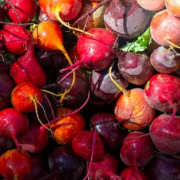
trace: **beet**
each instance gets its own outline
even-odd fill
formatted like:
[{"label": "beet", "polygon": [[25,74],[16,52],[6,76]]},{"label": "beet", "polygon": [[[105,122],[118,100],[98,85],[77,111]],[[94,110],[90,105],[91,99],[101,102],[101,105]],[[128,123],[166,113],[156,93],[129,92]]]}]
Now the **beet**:
[{"label": "beet", "polygon": [[123,144],[120,151],[120,156],[123,163],[129,166],[140,167],[146,166],[153,156],[154,150],[152,142],[149,136],[143,136],[138,138],[138,136],[144,135],[144,133],[140,132],[132,132],[124,139]]},{"label": "beet", "polygon": [[[154,119],[150,127],[151,138],[155,146],[161,153],[168,154],[175,154],[180,153],[180,117],[176,115],[172,122],[172,116],[164,114],[161,115],[160,115]],[[157,131],[160,129],[161,129],[161,131]]]},{"label": "beet", "polygon": [[[108,69],[105,69],[107,70],[96,72],[97,71],[92,71],[91,80],[91,90],[94,95],[99,98],[104,100],[106,102],[110,102],[117,98],[121,93],[121,91],[114,84],[111,80],[109,76]],[[112,75],[115,80],[125,88],[127,88],[128,84],[128,82],[122,78],[121,74],[120,73],[117,69],[113,68],[112,71]]]},{"label": "beet", "polygon": [[116,0],[112,0],[108,6],[105,11],[104,17],[104,21],[107,28],[121,37],[132,38],[138,37],[140,34],[144,32],[149,25],[151,18],[151,13],[145,10],[138,5],[136,0],[120,0],[122,1]]},{"label": "beet", "polygon": [[101,113],[97,113],[91,117],[91,125],[94,130],[96,130],[101,137],[104,143],[105,147],[105,149],[109,152],[113,153],[115,152],[119,152],[120,148],[120,147],[125,136],[125,132],[121,129],[118,123],[118,122],[113,114],[103,112]]},{"label": "beet", "polygon": [[90,161],[91,157],[92,152],[93,154],[93,161],[99,161],[103,159],[104,157],[104,146],[102,141],[100,137],[96,132],[92,131],[83,130],[77,134],[72,141],[72,146],[73,150],[75,153],[77,155],[88,161]]},{"label": "beet", "polygon": [[145,171],[149,179],[158,180],[178,180],[180,177],[180,168],[179,163],[180,165],[180,160],[170,157],[161,155],[157,155],[157,156],[153,158],[147,166],[146,165]]},{"label": "beet", "polygon": [[171,75],[161,74],[156,74],[148,81],[145,87],[144,92],[145,98],[148,104],[152,107],[162,112],[170,112],[175,108],[172,106],[176,106],[177,110],[180,109],[180,79],[176,77]]},{"label": "beet", "polygon": [[165,0],[165,3],[166,7],[171,14],[176,17],[180,18],[180,11],[179,13],[180,9],[180,5],[178,1],[176,0]]},{"label": "beet", "polygon": [[78,180],[81,176],[83,172],[84,167],[84,163],[82,159],[75,155],[69,146],[60,146],[62,147],[55,148],[51,154],[50,154],[48,162],[49,162],[49,167],[51,172],[55,172],[56,174],[56,176],[52,178],[56,178],[55,177],[59,179],[59,178],[62,180],[70,180],[68,179],[74,180]]},{"label": "beet", "polygon": [[125,79],[129,82],[136,85],[142,85],[146,83],[150,78],[153,74],[153,69],[152,67],[148,56],[144,54],[136,53],[127,53],[121,57],[119,57],[118,66],[120,72]]},{"label": "beet", "polygon": [[6,137],[0,136],[0,154],[1,154],[7,151],[7,150],[12,148],[14,144],[12,140],[11,139]]}]

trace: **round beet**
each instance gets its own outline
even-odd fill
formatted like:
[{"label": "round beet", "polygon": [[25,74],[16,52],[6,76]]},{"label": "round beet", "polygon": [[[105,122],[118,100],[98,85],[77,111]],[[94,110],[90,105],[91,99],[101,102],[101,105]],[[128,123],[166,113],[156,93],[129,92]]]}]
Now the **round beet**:
[{"label": "round beet", "polygon": [[152,67],[148,56],[144,54],[137,53],[133,53],[129,52],[131,53],[127,53],[121,57],[119,57],[118,66],[120,72],[125,79],[129,82],[136,85],[142,85],[146,83],[150,78],[153,74],[153,69]]},{"label": "round beet", "polygon": [[154,149],[152,142],[149,136],[138,137],[144,135],[144,133],[140,132],[132,132],[124,139],[123,144],[120,151],[120,156],[123,163],[129,166],[140,167],[142,167],[146,165],[151,159],[153,157]]},{"label": "round beet", "polygon": [[151,138],[155,146],[161,153],[168,154],[175,154],[180,153],[180,125],[179,127],[180,121],[180,117],[176,115],[172,121],[172,116],[164,114],[163,114],[161,115],[160,115],[154,119],[150,127]]},{"label": "round beet", "polygon": [[177,0],[165,0],[165,3],[166,7],[168,10],[172,15],[177,17],[180,18],[180,2]]},{"label": "round beet", "polygon": [[73,150],[75,153],[77,155],[88,161],[90,161],[92,152],[93,154],[93,161],[99,161],[103,159],[104,157],[104,145],[100,137],[96,132],[92,131],[83,130],[77,134],[72,141],[72,146]]}]

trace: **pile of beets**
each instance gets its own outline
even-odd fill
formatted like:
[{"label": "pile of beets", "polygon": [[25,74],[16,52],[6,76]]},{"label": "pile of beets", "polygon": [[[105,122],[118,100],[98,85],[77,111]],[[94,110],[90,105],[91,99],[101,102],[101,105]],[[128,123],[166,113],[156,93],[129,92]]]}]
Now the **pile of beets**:
[{"label": "pile of beets", "polygon": [[[0,7],[0,146],[0,179],[7,180],[180,180],[180,41],[180,2],[176,0],[32,0],[4,0]],[[133,44],[150,27],[151,41],[143,51],[136,46],[136,51],[121,49],[129,43]]]}]

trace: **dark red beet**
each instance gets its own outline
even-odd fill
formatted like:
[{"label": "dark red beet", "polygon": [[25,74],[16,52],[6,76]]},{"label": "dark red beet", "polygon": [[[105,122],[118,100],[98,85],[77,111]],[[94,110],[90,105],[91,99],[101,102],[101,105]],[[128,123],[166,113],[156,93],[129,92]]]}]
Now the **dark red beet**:
[{"label": "dark red beet", "polygon": [[17,140],[17,136],[18,136],[27,132],[29,124],[28,118],[23,114],[19,112],[13,108],[7,108],[1,111],[0,112],[0,135],[5,137],[12,138],[18,148],[19,146],[19,144]]},{"label": "dark red beet", "polygon": [[[175,154],[180,153],[180,118],[179,116],[175,116],[172,122],[171,120],[172,116],[164,114],[161,115],[160,115],[154,119],[150,127],[151,138],[156,148],[161,152],[165,154]],[[157,130],[162,129],[159,131]],[[156,131],[158,132],[155,132]]]},{"label": "dark red beet", "polygon": [[180,178],[180,160],[161,155],[158,155],[150,161],[150,163],[146,166],[145,171],[147,175],[150,180],[179,180]]},{"label": "dark red beet", "polygon": [[[91,180],[95,180],[100,179],[107,180],[111,179],[118,180],[118,176],[115,173],[117,172],[118,166],[118,160],[113,156],[109,154],[105,154],[104,159],[102,161],[94,162],[92,163],[90,172],[89,177]],[[89,166],[89,163],[88,164]],[[120,180],[120,177],[119,178]]]},{"label": "dark red beet", "polygon": [[119,70],[123,77],[129,82],[136,85],[141,85],[146,83],[150,78],[153,74],[153,68],[151,65],[149,57],[147,55],[138,53],[126,53],[126,54],[119,58],[118,65]]},{"label": "dark red beet", "polygon": [[83,172],[84,167],[84,163],[83,160],[74,154],[70,147],[66,146],[62,146],[53,150],[49,157],[49,167],[51,171],[57,173],[55,177],[62,180],[78,180],[81,176]]},{"label": "dark red beet", "polygon": [[159,72],[160,73],[169,74],[174,72],[179,68],[180,62],[180,57],[176,55],[176,53],[172,50],[166,48],[162,46],[158,47],[160,48],[155,49],[151,55],[150,59],[151,63],[155,70]]},{"label": "dark red beet", "polygon": [[11,101],[11,93],[13,89],[15,86],[15,85],[10,76],[8,73],[0,71],[0,109],[2,109],[9,105],[10,105]]},{"label": "dark red beet", "polygon": [[33,48],[29,49],[28,49],[24,55],[20,57],[17,61],[13,63],[10,69],[10,73],[17,85],[18,84],[19,84],[26,81],[26,82],[30,82],[39,87],[43,86],[45,84],[46,80],[46,76],[43,70],[37,61],[35,57]]},{"label": "dark red beet", "polygon": [[5,152],[9,149],[11,149],[14,144],[12,140],[6,137],[1,136],[0,139],[0,154],[4,153]]},{"label": "dark red beet", "polygon": [[90,161],[91,157],[91,154],[93,150],[93,161],[99,161],[103,159],[104,157],[104,146],[102,141],[100,137],[96,132],[92,131],[82,130],[82,131],[78,133],[72,141],[72,147],[74,152],[79,156],[88,161]]},{"label": "dark red beet", "polygon": [[[15,23],[25,23],[31,20],[35,15],[36,11],[36,6],[37,8],[35,0],[5,0],[5,4],[6,2],[10,2],[6,4],[4,8],[8,17]],[[14,11],[13,7],[15,8],[16,12]]]},{"label": "dark red beet", "polygon": [[146,84],[144,91],[145,98],[148,104],[152,107],[162,112],[170,112],[174,109],[173,104],[176,106],[177,110],[180,109],[180,79],[176,77],[171,75],[161,74],[157,74],[152,77],[151,78]]},{"label": "dark red beet", "polygon": [[139,35],[145,31],[145,30],[148,26],[150,22],[151,16],[150,12],[147,11],[142,8],[138,5],[136,0],[120,0],[122,1],[116,0],[112,0],[107,8],[106,8],[104,16],[104,21],[107,28],[111,31],[112,31],[122,37],[131,38],[137,37]]},{"label": "dark red beet", "polygon": [[123,180],[148,180],[148,178],[144,172],[140,169],[136,169],[132,167],[128,167],[130,168],[127,168],[122,171],[121,170],[120,176],[122,179]]},{"label": "dark red beet", "polygon": [[33,41],[31,33],[23,26],[13,25],[7,25],[9,24],[5,25],[4,26],[1,32],[2,32],[2,35],[5,41],[5,46],[9,52],[13,53],[14,54],[20,54],[24,53],[27,48],[27,45]]},{"label": "dark red beet", "polygon": [[[70,91],[66,97],[65,95],[64,102],[63,100],[64,105],[68,107],[75,108],[79,107],[86,99],[88,94],[89,88],[88,79],[82,71],[78,70],[77,72],[76,70],[76,79],[75,83]],[[61,80],[64,76],[65,78],[66,73],[64,74],[59,74],[58,78],[56,82],[57,83],[58,93],[63,93],[65,90],[70,88],[73,77],[72,73],[71,75],[70,75],[62,81]]]},{"label": "dark red beet", "polygon": [[137,137],[145,134],[141,132],[132,132],[124,139],[123,144],[120,151],[120,155],[122,162],[129,166],[142,167],[146,165],[151,159],[153,155],[154,150],[152,142],[149,136]]},{"label": "dark red beet", "polygon": [[112,153],[117,152],[119,152],[120,148],[121,145],[125,136],[125,134],[123,130],[120,127],[118,123],[118,122],[113,114],[102,112],[104,113],[97,113],[91,117],[91,125],[98,133],[101,137],[104,143],[105,147],[108,151]]},{"label": "dark red beet", "polygon": [[45,168],[45,162],[44,158],[41,154],[37,154],[35,155],[31,155],[32,164],[32,168],[31,172],[26,179],[27,180],[33,180],[37,179],[44,174]]},{"label": "dark red beet", "polygon": [[[120,95],[121,93],[118,87],[114,85],[114,84],[111,80],[109,76],[108,69],[100,72],[92,71],[91,80],[91,90],[93,94],[97,97],[102,99],[107,102],[112,101]],[[112,70],[112,75],[113,79],[115,79],[117,83],[121,85],[125,88],[127,88],[128,84],[128,82],[122,78],[122,77],[119,71],[114,68]]]},{"label": "dark red beet", "polygon": [[18,138],[19,145],[20,145],[23,151],[26,151],[32,153],[36,153],[41,151],[45,149],[45,148],[48,143],[49,138],[49,134],[48,130],[38,124],[31,124],[29,129],[28,130],[28,131]]}]

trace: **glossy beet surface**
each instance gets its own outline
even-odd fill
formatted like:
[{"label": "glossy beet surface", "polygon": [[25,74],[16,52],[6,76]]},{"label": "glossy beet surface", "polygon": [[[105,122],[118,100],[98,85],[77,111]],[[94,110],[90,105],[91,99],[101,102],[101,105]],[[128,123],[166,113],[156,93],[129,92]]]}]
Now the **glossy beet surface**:
[{"label": "glossy beet surface", "polygon": [[119,125],[118,122],[113,114],[103,112],[101,113],[97,113],[91,117],[91,124],[92,128],[96,130],[100,136],[101,136],[104,143],[105,147],[106,150],[113,153],[114,152],[119,152],[120,148],[120,147],[125,136],[125,133]]},{"label": "glossy beet surface", "polygon": [[[175,154],[180,153],[180,118],[179,116],[175,116],[173,120],[173,117],[170,115],[169,115],[164,114],[160,115],[154,119],[150,127],[151,138],[155,146],[161,153],[166,154]],[[160,129],[162,130],[159,130]],[[156,131],[158,132],[155,132]]]},{"label": "glossy beet surface", "polygon": [[[72,146],[73,150],[75,153],[77,155],[88,161],[90,161],[91,157],[91,153],[93,150],[93,161],[99,161],[103,159],[104,157],[104,146],[102,141],[100,137],[96,132],[92,131],[83,130],[75,136],[75,137],[72,141]],[[94,143],[94,148],[93,146]]]},{"label": "glossy beet surface", "polygon": [[84,167],[84,163],[82,159],[75,155],[71,149],[70,146],[60,146],[62,147],[55,148],[50,155],[49,158],[48,162],[49,166],[51,172],[55,172],[57,173],[56,177],[61,178],[61,180],[70,180],[68,179],[74,180],[78,180],[82,174],[83,172]]},{"label": "glossy beet surface", "polygon": [[152,142],[149,136],[139,137],[137,137],[145,134],[141,132],[132,132],[124,139],[123,144],[120,151],[120,156],[123,163],[129,166],[142,167],[148,164],[148,163],[151,159],[153,155],[154,150]]}]

